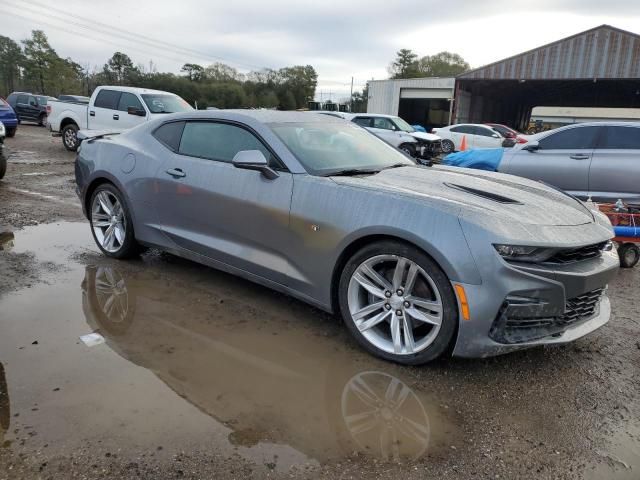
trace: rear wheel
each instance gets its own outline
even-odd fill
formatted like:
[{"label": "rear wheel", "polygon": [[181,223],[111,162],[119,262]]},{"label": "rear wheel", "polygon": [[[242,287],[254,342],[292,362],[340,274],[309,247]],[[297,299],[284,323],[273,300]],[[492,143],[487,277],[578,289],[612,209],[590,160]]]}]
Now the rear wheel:
[{"label": "rear wheel", "polygon": [[424,364],[442,355],[448,348],[456,331],[457,319],[457,305],[450,282],[445,274],[433,260],[416,247],[393,241],[386,241],[372,244],[362,249],[349,260],[342,273],[339,286],[339,301],[341,313],[349,331],[363,348],[376,356],[402,364],[413,365]]},{"label": "rear wheel", "polygon": [[46,119],[47,117],[45,113],[43,113],[39,115],[38,120],[38,125],[41,126],[45,126]]},{"label": "rear wheel", "polygon": [[618,254],[620,259],[620,263],[621,267],[626,268],[631,268],[635,266],[638,262],[640,258],[640,248],[636,244],[630,243],[625,243],[618,248]]},{"label": "rear wheel", "polygon": [[77,125],[73,124],[69,124],[64,127],[61,132],[62,136],[63,144],[68,151],[77,151],[79,144],[77,135],[78,129]]},{"label": "rear wheel", "polygon": [[6,172],[7,166],[7,161],[6,157],[2,154],[0,154],[0,178],[1,180],[4,176]]},{"label": "rear wheel", "polygon": [[121,194],[116,187],[109,183],[105,183],[98,186],[93,193],[90,206],[89,215],[93,237],[101,251],[106,255],[115,258],[122,259],[132,257],[139,253],[141,249],[135,239],[134,231],[131,216]]},{"label": "rear wheel", "polygon": [[454,143],[450,140],[446,139],[442,141],[441,146],[442,152],[446,154],[450,153],[454,151],[455,147]]}]

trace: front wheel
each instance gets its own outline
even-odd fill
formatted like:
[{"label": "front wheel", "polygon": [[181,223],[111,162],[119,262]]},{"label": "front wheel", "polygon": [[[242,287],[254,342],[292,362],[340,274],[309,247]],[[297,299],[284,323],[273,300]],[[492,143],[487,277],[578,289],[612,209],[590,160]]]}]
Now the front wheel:
[{"label": "front wheel", "polygon": [[630,243],[625,243],[618,248],[618,253],[620,261],[621,268],[631,268],[635,266],[638,262],[640,258],[640,248],[636,244]]},{"label": "front wheel", "polygon": [[66,149],[74,152],[78,150],[79,143],[77,135],[78,129],[77,125],[73,124],[69,124],[64,127],[61,132],[63,144]]},{"label": "front wheel", "polygon": [[447,350],[456,331],[457,321],[457,303],[450,283],[446,275],[432,259],[416,247],[393,241],[387,241],[372,244],[362,249],[349,260],[342,273],[339,285],[339,302],[340,310],[347,327],[358,343],[367,351],[384,359],[407,365],[419,365],[434,360]]},{"label": "front wheel", "polygon": [[38,125],[43,127],[44,126],[45,126],[47,116],[43,112],[38,118]]},{"label": "front wheel", "polygon": [[401,145],[400,145],[399,149],[409,156],[413,158],[416,156],[416,150],[414,146],[409,144],[403,144]]},{"label": "front wheel", "polygon": [[12,127],[14,128],[7,128],[6,131],[6,136],[9,138],[11,138],[15,136],[17,129],[17,127]]},{"label": "front wheel", "polygon": [[450,140],[446,139],[442,141],[441,146],[442,152],[446,154],[450,153],[454,151],[455,147],[454,143]]},{"label": "front wheel", "polygon": [[120,192],[111,184],[105,183],[97,187],[92,195],[89,213],[89,218],[94,239],[99,248],[105,255],[115,258],[121,259],[133,257],[140,252],[140,248],[135,239],[133,225],[130,214]]}]

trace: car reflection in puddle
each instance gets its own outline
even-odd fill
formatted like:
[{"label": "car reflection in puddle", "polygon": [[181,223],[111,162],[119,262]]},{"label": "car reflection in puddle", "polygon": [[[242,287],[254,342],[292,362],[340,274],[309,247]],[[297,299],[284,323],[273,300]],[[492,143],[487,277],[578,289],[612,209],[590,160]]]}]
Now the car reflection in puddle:
[{"label": "car reflection in puddle", "polygon": [[342,339],[320,338],[313,326],[298,322],[286,301],[272,311],[249,308],[241,301],[202,298],[202,293],[195,294],[186,283],[167,281],[144,272],[126,276],[110,266],[87,267],[82,285],[84,314],[90,327],[104,336],[109,347],[128,360],[152,371],[176,393],[233,430],[229,437],[230,443],[249,447],[261,442],[284,443],[318,460],[340,457],[358,451],[387,460],[398,461],[416,459],[435,449],[452,435],[451,427],[439,412],[434,399],[413,389],[391,372],[400,371],[395,366],[383,367],[384,371],[358,367],[358,352],[344,346]]},{"label": "car reflection in puddle", "polygon": [[0,448],[5,447],[5,434],[8,432],[10,423],[10,409],[9,394],[6,379],[4,367],[2,363],[0,363]]}]

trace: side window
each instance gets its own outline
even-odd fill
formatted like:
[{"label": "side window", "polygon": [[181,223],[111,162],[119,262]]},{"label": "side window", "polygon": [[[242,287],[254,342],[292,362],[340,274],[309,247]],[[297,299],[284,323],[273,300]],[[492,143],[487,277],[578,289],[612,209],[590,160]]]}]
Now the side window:
[{"label": "side window", "polygon": [[394,124],[387,118],[378,117],[374,117],[373,120],[373,128],[383,129],[388,130],[394,130]]},{"label": "side window", "polygon": [[32,106],[38,106],[38,102],[36,97],[32,96],[30,96],[29,99],[29,105]]},{"label": "side window", "polygon": [[623,126],[607,126],[603,128],[603,134],[600,140],[597,148],[604,149],[633,149],[640,150],[640,128]]},{"label": "side window", "polygon": [[198,157],[230,163],[239,151],[248,150],[260,150],[274,168],[280,167],[272,156],[270,152],[258,138],[247,130],[238,126],[224,123],[192,121],[186,123],[179,146],[179,153],[183,155]]},{"label": "side window", "polygon": [[488,137],[492,137],[494,134],[498,134],[498,132],[482,127],[473,127],[474,133],[476,135]]},{"label": "side window", "polygon": [[372,119],[369,117],[357,117],[353,119],[353,122],[363,127],[371,127],[372,125]]},{"label": "side window", "polygon": [[168,148],[175,152],[177,152],[179,148],[185,122],[169,122],[171,123],[166,123],[157,128],[153,133],[154,137]]},{"label": "side window", "polygon": [[474,134],[474,127],[466,125],[462,125],[460,126],[453,127],[449,130],[456,133],[469,134]]},{"label": "side window", "polygon": [[95,108],[103,108],[107,109],[116,110],[119,102],[121,92],[110,90],[102,89],[98,94],[94,103]]},{"label": "side window", "polygon": [[594,148],[600,127],[591,126],[589,127],[576,127],[554,133],[544,138],[539,141],[539,148],[543,150],[566,150],[589,149]]},{"label": "side window", "polygon": [[16,103],[21,104],[28,104],[28,96],[26,95],[19,95],[17,98]]},{"label": "side window", "polygon": [[122,92],[118,103],[117,110],[126,112],[129,107],[133,107],[139,110],[144,110],[143,106],[137,96],[131,93],[127,92]]}]

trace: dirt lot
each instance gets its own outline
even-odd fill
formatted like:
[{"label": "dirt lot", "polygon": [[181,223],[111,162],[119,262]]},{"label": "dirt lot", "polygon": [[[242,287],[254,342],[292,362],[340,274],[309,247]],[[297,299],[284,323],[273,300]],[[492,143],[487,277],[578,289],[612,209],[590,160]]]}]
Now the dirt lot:
[{"label": "dirt lot", "polygon": [[[355,346],[337,320],[292,299],[222,273],[152,250],[136,261],[115,262],[98,255],[74,192],[72,156],[41,127],[22,125],[15,138],[6,140],[10,153],[8,174],[0,184],[0,479],[185,478],[456,478],[536,478],[639,479],[640,475],[640,325],[636,308],[640,269],[621,271],[609,290],[615,315],[607,326],[569,346],[536,349],[492,359],[468,361],[447,359],[422,368],[404,368],[373,359]],[[79,338],[97,331],[97,345],[89,346]]]}]

